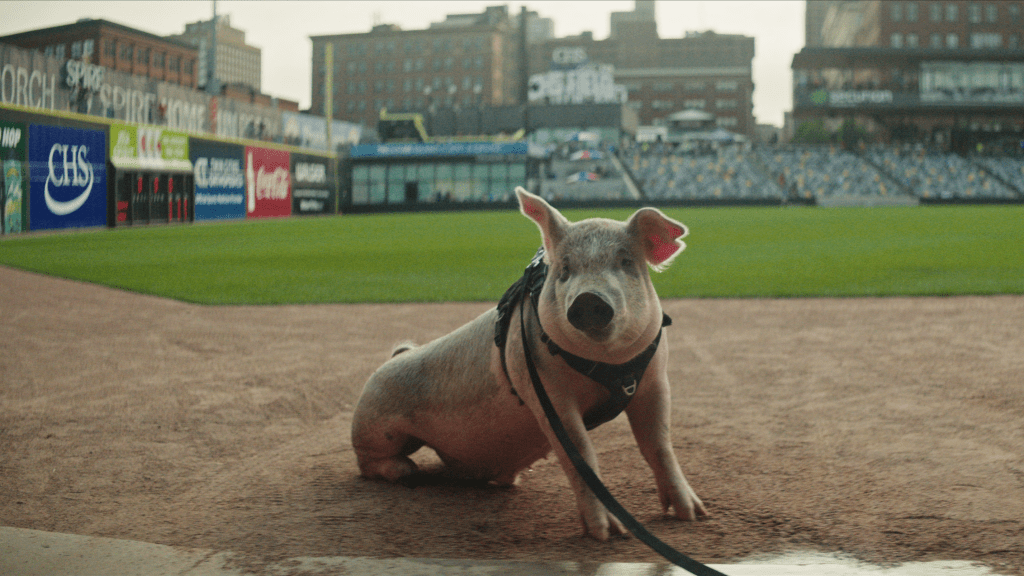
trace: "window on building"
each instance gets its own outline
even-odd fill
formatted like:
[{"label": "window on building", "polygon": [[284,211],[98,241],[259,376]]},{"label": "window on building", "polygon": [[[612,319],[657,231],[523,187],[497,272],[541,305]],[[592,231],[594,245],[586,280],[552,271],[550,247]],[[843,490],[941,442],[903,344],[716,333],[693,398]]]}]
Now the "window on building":
[{"label": "window on building", "polygon": [[908,33],[906,37],[906,48],[919,48],[919,38],[918,34],[914,33]]},{"label": "window on building", "polygon": [[930,44],[929,44],[931,48],[941,48],[943,44],[942,37],[940,33],[932,33],[930,36]]},{"label": "window on building", "polygon": [[959,36],[954,33],[950,33],[946,35],[946,48],[959,48]]},{"label": "window on building", "polygon": [[71,58],[77,59],[82,57],[82,42],[78,41],[71,44]]},{"label": "window on building", "polygon": [[733,99],[718,99],[715,104],[717,109],[732,109],[737,108],[737,100]]},{"label": "window on building", "polygon": [[690,91],[700,91],[706,89],[706,83],[701,81],[689,81],[684,83],[684,89]]},{"label": "window on building", "polygon": [[903,35],[899,33],[892,33],[890,40],[890,47],[895,48],[903,48]]},{"label": "window on building", "polygon": [[982,19],[982,11],[981,6],[977,3],[972,3],[968,5],[968,21],[973,24],[981,23]]},{"label": "window on building", "polygon": [[684,109],[696,109],[703,110],[706,106],[706,100],[702,99],[689,99],[684,101]]},{"label": "window on building", "polygon": [[103,40],[103,51],[105,56],[113,58],[116,57],[116,45],[114,41],[110,40]]},{"label": "window on building", "polygon": [[739,87],[739,82],[734,80],[725,80],[721,81],[717,81],[715,86],[717,91],[736,91]]},{"label": "window on building", "polygon": [[942,19],[942,5],[938,2],[932,2],[929,7],[930,17],[931,22],[940,22]]},{"label": "window on building", "polygon": [[1010,4],[1007,8],[1009,19],[1013,22],[1017,22],[1020,18],[1021,9],[1019,4]]},{"label": "window on building", "polygon": [[945,17],[946,21],[950,22],[954,22],[958,20],[959,14],[959,8],[957,4],[950,3],[946,3],[945,8]]},{"label": "window on building", "polygon": [[1007,48],[1012,49],[1019,49],[1019,37],[1017,34],[1013,34],[1008,37],[1007,44]]},{"label": "window on building", "polygon": [[734,117],[721,117],[716,119],[716,125],[720,127],[727,128],[734,127],[738,125],[738,119]]},{"label": "window on building", "polygon": [[671,110],[675,108],[675,102],[668,100],[656,100],[658,99],[652,101],[652,109],[657,110]]},{"label": "window on building", "polygon": [[911,22],[917,22],[919,17],[918,6],[917,2],[907,2],[905,6],[905,17],[906,21]]},{"label": "window on building", "polygon": [[986,21],[990,23],[996,23],[998,20],[998,4],[991,3],[986,5]]},{"label": "window on building", "polygon": [[971,48],[980,49],[993,49],[1002,47],[1002,38],[1001,34],[995,33],[975,33],[971,35]]},{"label": "window on building", "polygon": [[889,6],[890,8],[890,20],[894,22],[898,22],[902,21],[903,17],[903,7],[902,2],[891,2]]},{"label": "window on building", "polygon": [[165,58],[164,53],[160,52],[153,53],[153,66],[160,68],[164,68]]},{"label": "window on building", "polygon": [[137,52],[137,62],[141,63],[148,64],[149,60],[150,50],[149,48],[139,48]]}]

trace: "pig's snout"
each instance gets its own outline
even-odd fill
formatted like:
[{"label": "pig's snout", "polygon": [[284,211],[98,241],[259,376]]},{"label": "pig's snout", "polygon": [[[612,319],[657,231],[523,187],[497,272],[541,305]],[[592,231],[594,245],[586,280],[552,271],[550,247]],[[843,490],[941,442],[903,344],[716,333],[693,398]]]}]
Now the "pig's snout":
[{"label": "pig's snout", "polygon": [[600,296],[592,292],[584,292],[576,297],[567,312],[567,318],[574,327],[581,331],[589,333],[600,332],[608,326],[614,316],[614,309]]}]

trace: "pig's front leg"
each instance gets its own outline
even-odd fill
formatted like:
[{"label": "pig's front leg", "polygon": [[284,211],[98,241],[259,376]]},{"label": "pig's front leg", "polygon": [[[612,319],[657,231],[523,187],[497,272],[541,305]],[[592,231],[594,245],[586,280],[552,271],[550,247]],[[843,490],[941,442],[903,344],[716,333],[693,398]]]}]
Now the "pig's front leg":
[{"label": "pig's front leg", "polygon": [[670,410],[671,402],[668,382],[664,367],[665,351],[659,351],[626,411],[634,436],[641,452],[654,473],[661,506],[667,514],[671,506],[677,519],[695,520],[700,516],[707,516],[708,512],[683,475],[672,447],[670,429]]},{"label": "pig's front leg", "polygon": [[[584,532],[597,540],[606,541],[612,535],[627,534],[626,530],[620,521],[607,511],[576,470],[542,413],[542,429],[553,447],[561,465],[570,483],[576,499]],[[583,458],[596,474],[600,476],[596,453],[576,407],[561,407],[552,399],[570,438]]]}]

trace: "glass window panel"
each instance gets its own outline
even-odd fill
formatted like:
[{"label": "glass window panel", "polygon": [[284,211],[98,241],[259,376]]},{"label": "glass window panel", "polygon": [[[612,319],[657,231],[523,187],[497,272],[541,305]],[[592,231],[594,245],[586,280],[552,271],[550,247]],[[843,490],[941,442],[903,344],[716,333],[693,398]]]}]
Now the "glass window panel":
[{"label": "glass window panel", "polygon": [[353,169],[353,183],[359,182],[365,184],[369,177],[369,166],[354,166]]},{"label": "glass window panel", "polygon": [[518,186],[525,186],[526,182],[526,167],[525,163],[516,163],[509,166],[509,179],[512,184]]},{"label": "glass window panel", "polygon": [[369,203],[379,204],[380,203],[384,203],[385,199],[385,184],[382,182],[372,182],[369,187]]},{"label": "glass window panel", "polygon": [[367,204],[369,201],[369,185],[365,182],[358,183],[354,182],[352,190],[352,202],[355,204]]}]

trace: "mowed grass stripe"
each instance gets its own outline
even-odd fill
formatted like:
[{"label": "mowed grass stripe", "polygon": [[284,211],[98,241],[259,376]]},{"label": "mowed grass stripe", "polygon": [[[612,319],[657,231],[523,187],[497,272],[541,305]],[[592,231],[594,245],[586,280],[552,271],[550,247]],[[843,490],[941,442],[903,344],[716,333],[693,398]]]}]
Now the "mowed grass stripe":
[{"label": "mowed grass stripe", "polygon": [[[362,215],[107,230],[13,238],[0,242],[0,264],[203,304],[269,304],[346,302],[495,301],[519,275],[541,241],[534,225],[515,211]],[[665,212],[691,227],[686,249],[666,272],[653,275],[661,297],[758,297],[932,295],[1024,293],[1024,206],[943,206],[812,209],[736,208],[669,209]],[[572,220],[595,216],[626,219],[631,210],[569,210],[564,213]]]}]

